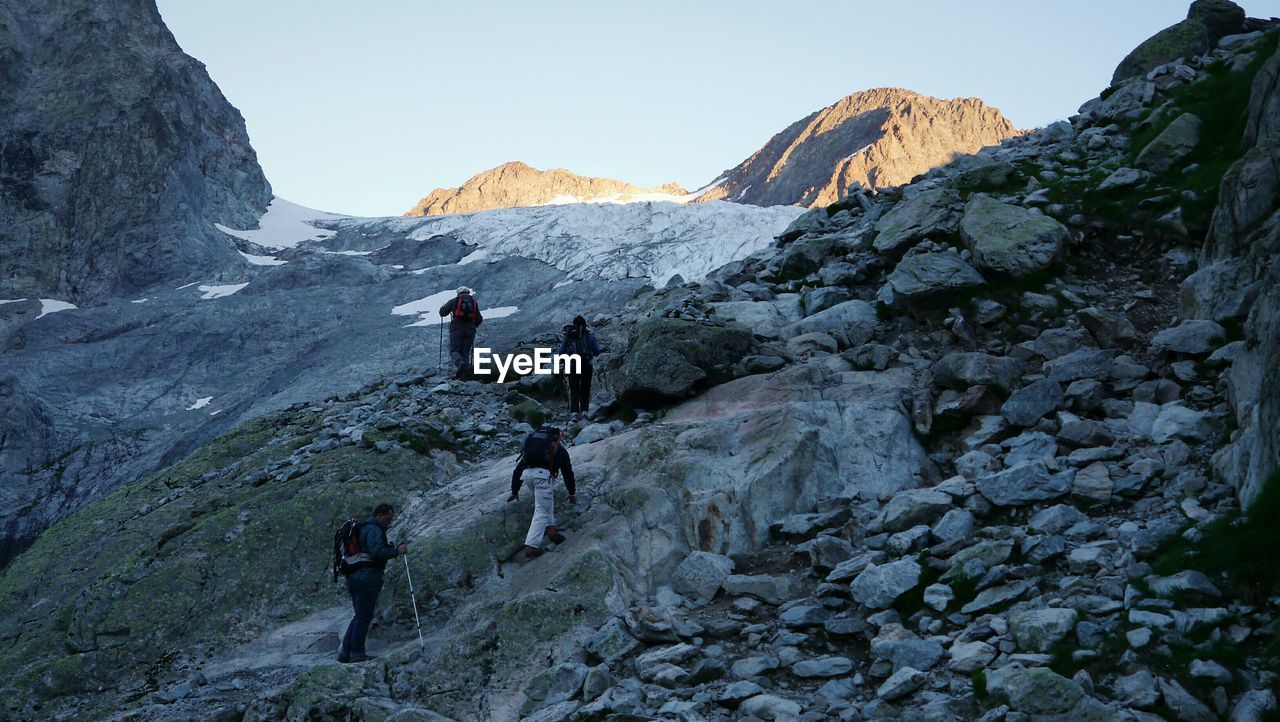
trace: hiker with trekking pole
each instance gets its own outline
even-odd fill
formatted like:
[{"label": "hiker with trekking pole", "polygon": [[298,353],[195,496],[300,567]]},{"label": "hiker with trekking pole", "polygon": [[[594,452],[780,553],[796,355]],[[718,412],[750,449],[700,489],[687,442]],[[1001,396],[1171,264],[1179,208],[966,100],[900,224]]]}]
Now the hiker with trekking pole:
[{"label": "hiker with trekking pole", "polygon": [[522,445],[517,465],[512,473],[511,492],[506,501],[514,503],[524,482],[528,482],[533,489],[534,499],[534,512],[524,544],[525,557],[530,559],[541,555],[544,536],[557,544],[563,543],[566,537],[557,530],[554,514],[554,480],[557,475],[563,475],[569,503],[576,504],[576,485],[570,457],[562,442],[563,438],[560,429],[549,426],[543,426],[527,436]]},{"label": "hiker with trekking pole", "polygon": [[[352,601],[354,615],[342,640],[337,659],[341,663],[356,663],[374,659],[366,650],[366,639],[384,579],[384,569],[389,559],[408,554],[408,544],[393,545],[387,539],[386,532],[395,517],[395,510],[391,505],[383,503],[374,508],[371,516],[361,523],[349,518],[335,534],[334,549],[334,581],[340,573],[346,577],[346,585]],[[419,621],[419,639],[422,644],[421,630]],[[416,620],[417,611],[415,598],[414,605]],[[406,557],[406,574],[408,569]]]},{"label": "hiker with trekking pole", "polygon": [[[450,317],[449,338],[450,358],[455,367],[455,376],[460,378],[467,374],[472,364],[471,357],[477,331],[483,319],[478,302],[470,288],[463,286],[457,289],[456,296],[444,304],[439,311],[441,318]],[[443,328],[441,334],[443,341]]]}]

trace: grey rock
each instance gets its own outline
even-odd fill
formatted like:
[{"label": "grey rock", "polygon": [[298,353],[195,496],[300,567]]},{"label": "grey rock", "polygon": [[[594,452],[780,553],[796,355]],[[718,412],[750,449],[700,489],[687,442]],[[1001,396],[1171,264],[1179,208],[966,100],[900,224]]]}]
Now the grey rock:
[{"label": "grey rock", "polygon": [[1004,675],[1002,686],[1011,708],[1016,711],[1034,715],[1062,715],[1071,711],[1086,696],[1082,688],[1075,682],[1059,675],[1046,668],[1036,668],[1026,669],[1016,668]]},{"label": "grey rock", "polygon": [[1078,614],[1075,609],[1063,608],[1046,608],[1017,612],[1009,615],[1009,627],[1015,641],[1021,649],[1034,652],[1049,652],[1053,646],[1067,637],[1078,621]]},{"label": "grey rock", "polygon": [[744,700],[753,696],[763,693],[764,689],[758,684],[749,680],[740,680],[731,683],[718,693],[715,700],[726,706],[735,707]]},{"label": "grey rock", "polygon": [[903,667],[895,672],[876,689],[876,696],[887,701],[892,701],[904,697],[920,688],[928,679],[927,673],[907,667]]},{"label": "grey rock", "polygon": [[606,662],[611,662],[628,654],[639,646],[639,642],[628,631],[621,619],[613,618],[608,622],[590,638],[585,645],[587,650]]},{"label": "grey rock", "polygon": [[1212,431],[1211,417],[1208,413],[1192,409],[1177,403],[1164,405],[1151,426],[1150,437],[1157,443],[1164,443],[1176,438],[1191,441],[1201,441],[1207,439]]},{"label": "grey rock", "polygon": [[784,331],[785,335],[791,337],[812,333],[825,333],[837,340],[841,348],[852,348],[865,343],[871,339],[878,321],[874,308],[863,300],[849,300],[807,317],[787,327]]},{"label": "grey rock", "polygon": [[1034,211],[1001,202],[981,194],[974,194],[967,202],[961,224],[961,233],[973,256],[977,270],[1015,277],[1022,277],[1048,268],[1057,260],[1069,238],[1067,228],[1054,219]]},{"label": "grey rock", "polygon": [[936,641],[928,639],[921,639],[899,625],[891,624],[882,628],[878,636],[871,642],[871,652],[876,658],[890,661],[895,671],[908,667],[924,671],[933,667],[941,658],[944,652],[942,645]]},{"label": "grey rock", "polygon": [[1221,597],[1222,593],[1204,573],[1196,570],[1185,570],[1168,576],[1147,578],[1147,582],[1152,592],[1160,597],[1167,597],[1186,592],[1193,592],[1212,597]]},{"label": "grey rock", "polygon": [[1114,685],[1114,690],[1117,700],[1127,706],[1142,709],[1147,709],[1153,707],[1159,699],[1159,691],[1157,687],[1155,676],[1149,671],[1142,669],[1131,674],[1118,677]]},{"label": "grey rock", "polygon": [[919,564],[913,559],[903,559],[880,565],[868,564],[850,585],[851,593],[855,601],[872,609],[884,609],[889,607],[901,596],[918,584],[922,570]]},{"label": "grey rock", "polygon": [[1219,718],[1210,707],[1190,693],[1180,684],[1176,680],[1161,678],[1158,683],[1165,704],[1176,719],[1182,722],[1213,722]]},{"label": "grey rock", "polygon": [[1060,382],[1070,382],[1082,379],[1107,379],[1110,375],[1114,352],[1100,349],[1080,349],[1045,363],[1044,370],[1049,379]]},{"label": "grey rock", "polygon": [[1078,311],[1077,316],[1100,347],[1126,347],[1134,345],[1139,338],[1137,330],[1127,316],[1122,313],[1098,307],[1089,307]]},{"label": "grey rock", "polygon": [[1058,382],[1048,379],[1040,379],[1014,392],[1009,397],[1001,408],[1001,414],[1012,424],[1024,427],[1032,426],[1046,415],[1055,410],[1063,403],[1064,398],[1061,386]]},{"label": "grey rock", "polygon": [[696,601],[707,601],[714,597],[726,579],[731,575],[735,565],[732,559],[727,556],[700,551],[694,551],[687,556],[676,568],[672,576],[672,587],[678,592]]},{"label": "grey rock", "polygon": [[942,492],[930,489],[909,489],[898,493],[884,507],[872,526],[875,531],[894,532],[901,531],[923,523],[929,523],[953,508],[954,504],[952,497]]},{"label": "grey rock", "polygon": [[1162,330],[1153,337],[1151,344],[1153,348],[1160,351],[1199,355],[1208,354],[1224,341],[1226,336],[1225,329],[1218,323],[1206,320],[1187,320],[1176,326]]},{"label": "grey rock", "polygon": [[944,300],[958,293],[976,288],[985,283],[984,277],[957,253],[953,252],[911,253],[899,262],[887,279],[894,291],[909,305],[921,305]]},{"label": "grey rock", "polygon": [[727,577],[722,586],[726,593],[737,596],[749,596],[771,604],[780,604],[790,596],[791,585],[788,577],[769,575],[739,575],[735,574]]},{"label": "grey rock", "polygon": [[1259,689],[1246,691],[1231,709],[1229,718],[1231,722],[1261,722],[1269,712],[1274,712],[1277,708],[1277,701],[1273,690]]},{"label": "grey rock", "polygon": [[799,677],[806,678],[822,678],[839,676],[848,673],[853,667],[852,660],[846,657],[838,656],[826,656],[809,660],[801,661],[793,665],[791,669],[792,673]]},{"label": "grey rock", "polygon": [[946,355],[933,365],[933,379],[935,384],[942,387],[961,388],[978,385],[982,385],[1010,391],[1016,386],[1020,373],[1018,362],[1011,358],[972,352],[960,352]]},{"label": "grey rock", "polygon": [[1004,471],[979,477],[977,484],[979,492],[990,502],[998,506],[1020,506],[1042,501],[1047,501],[1065,495],[1071,488],[1074,471],[1051,473],[1043,462],[1029,462]]},{"label": "grey rock", "polygon": [[1057,534],[1076,524],[1086,520],[1087,516],[1073,506],[1062,504],[1058,504],[1041,510],[1032,516],[1028,522],[1028,528],[1040,532],[1050,534]]},{"label": "grey rock", "polygon": [[760,676],[779,667],[779,661],[776,656],[758,655],[736,660],[731,666],[732,673],[738,678],[747,679]]},{"label": "grey rock", "polygon": [[1145,181],[1149,174],[1143,171],[1134,168],[1122,167],[1109,174],[1097,187],[1097,191],[1108,191],[1131,188]]},{"label": "grey rock", "polygon": [[986,589],[979,593],[974,600],[964,605],[960,610],[965,614],[972,614],[984,611],[1010,602],[1020,597],[1034,585],[1028,581],[1023,581]]},{"label": "grey rock", "polygon": [[1163,173],[1175,168],[1200,142],[1200,130],[1202,123],[1199,117],[1189,113],[1184,113],[1175,119],[1158,135],[1145,146],[1134,161],[1139,167],[1155,173]]},{"label": "grey rock", "polygon": [[1119,64],[1113,74],[1111,85],[1115,86],[1130,78],[1144,75],[1159,66],[1181,58],[1188,58],[1205,53],[1214,48],[1221,38],[1241,33],[1244,29],[1245,13],[1239,6],[1226,0],[1202,0],[1191,4],[1187,18],[1153,35],[1128,54]]},{"label": "grey rock", "polygon": [[759,694],[744,701],[740,704],[738,709],[741,714],[763,720],[775,720],[779,722],[792,722],[804,710],[799,703],[771,694]]},{"label": "grey rock", "polygon": [[922,192],[897,204],[877,221],[874,227],[877,234],[873,243],[875,250],[887,255],[898,256],[919,241],[932,236],[954,232],[959,219],[952,207],[959,204],[961,199],[958,193],[950,189],[935,189]]},{"label": "grey rock", "polygon": [[998,652],[994,646],[982,641],[974,641],[970,642],[955,642],[948,651],[951,660],[947,667],[956,673],[967,674],[985,668],[994,660]]}]

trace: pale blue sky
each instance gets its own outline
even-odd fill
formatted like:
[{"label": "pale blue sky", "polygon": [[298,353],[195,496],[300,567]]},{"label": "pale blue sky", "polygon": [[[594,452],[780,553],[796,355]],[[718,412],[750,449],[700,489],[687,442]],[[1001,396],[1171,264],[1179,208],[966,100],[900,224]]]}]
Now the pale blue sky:
[{"label": "pale blue sky", "polygon": [[[652,185],[674,180],[692,190],[741,161],[786,125],[858,89],[896,85],[939,97],[976,96],[1001,109],[1015,124],[1028,128],[1067,116],[1106,85],[1118,60],[1147,36],[1186,16],[1185,0],[888,0],[808,4],[743,0],[736,2],[461,2],[310,0],[157,0],[163,16],[184,50],[205,63],[226,96],[244,114],[253,144],[277,194],[300,204],[337,212],[372,215],[401,214],[435,186],[456,186],[475,173],[509,160]],[[1240,3],[1253,17],[1280,14],[1280,0],[1246,0]]]}]

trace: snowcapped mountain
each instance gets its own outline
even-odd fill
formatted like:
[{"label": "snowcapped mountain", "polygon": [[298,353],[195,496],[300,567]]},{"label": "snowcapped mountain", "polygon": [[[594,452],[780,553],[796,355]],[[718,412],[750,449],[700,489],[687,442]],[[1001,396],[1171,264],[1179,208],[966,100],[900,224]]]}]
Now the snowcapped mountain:
[{"label": "snowcapped mountain", "polygon": [[678,185],[672,182],[656,188],[644,188],[616,179],[582,176],[560,168],[539,170],[519,161],[512,161],[477,174],[458,187],[435,189],[415,205],[405,216],[437,215],[472,212],[491,209],[568,203],[595,202],[625,203],[652,200],[679,201],[689,194]]},{"label": "snowcapped mountain", "polygon": [[854,93],[790,125],[743,162],[721,174],[698,200],[705,201],[723,200],[760,205],[799,204],[808,207],[827,205],[845,197],[848,187],[855,182],[871,189],[908,183],[914,176],[1017,134],[1015,127],[996,109],[975,98],[937,99],[900,88],[877,88]]}]

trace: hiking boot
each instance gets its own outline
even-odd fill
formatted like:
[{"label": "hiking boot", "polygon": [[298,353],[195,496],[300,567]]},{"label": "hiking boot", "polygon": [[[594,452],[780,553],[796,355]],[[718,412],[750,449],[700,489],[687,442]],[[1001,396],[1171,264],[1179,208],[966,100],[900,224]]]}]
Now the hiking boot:
[{"label": "hiking boot", "polygon": [[350,663],[351,659],[349,654],[345,652],[340,651],[337,657],[337,662],[345,664]]},{"label": "hiking boot", "polygon": [[565,536],[557,531],[551,531],[548,535],[549,539],[553,542],[557,544],[561,544],[565,542],[566,538]]},{"label": "hiking boot", "polygon": [[543,553],[541,549],[533,548],[535,547],[525,546],[524,551],[526,559],[531,559],[535,558],[539,556]]},{"label": "hiking boot", "polygon": [[376,656],[363,653],[359,654],[354,654],[349,657],[345,663],[360,663],[376,659]]}]

